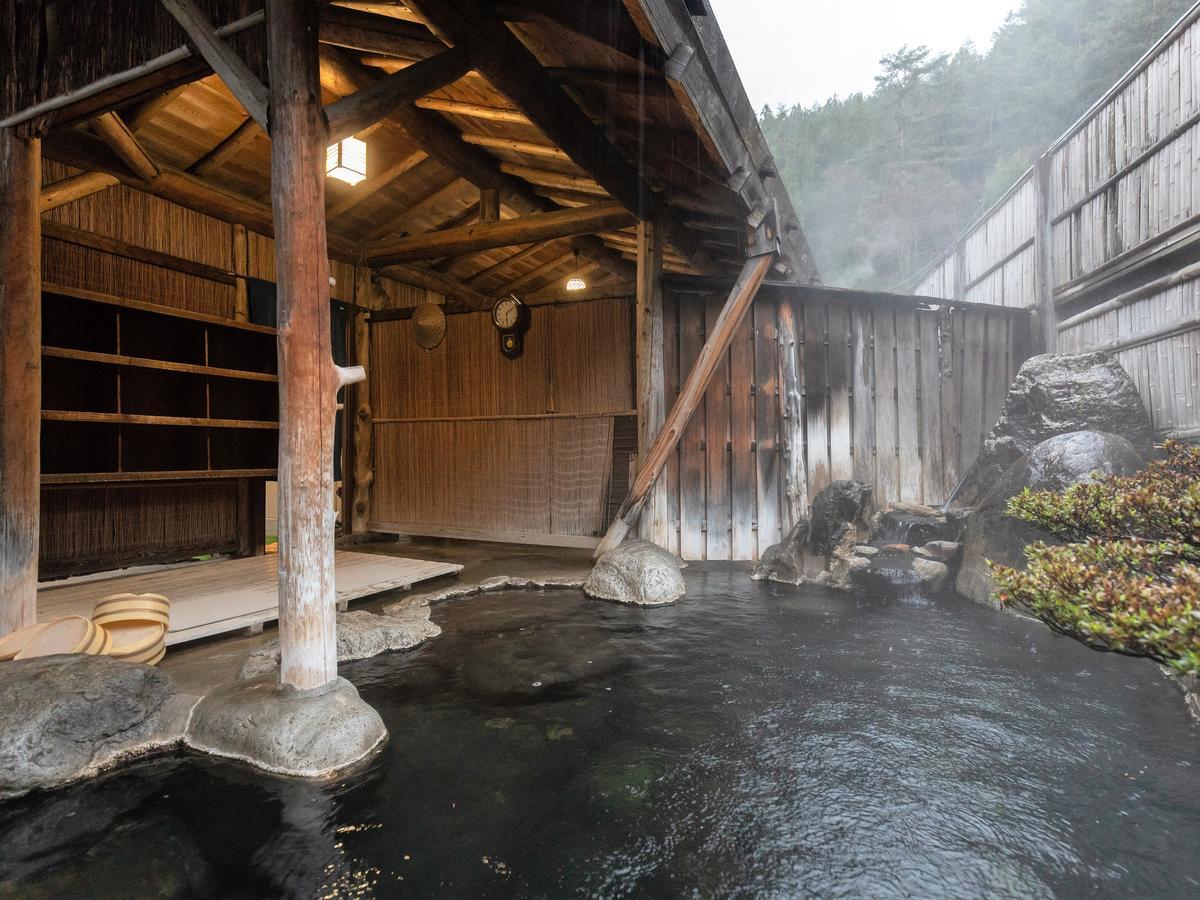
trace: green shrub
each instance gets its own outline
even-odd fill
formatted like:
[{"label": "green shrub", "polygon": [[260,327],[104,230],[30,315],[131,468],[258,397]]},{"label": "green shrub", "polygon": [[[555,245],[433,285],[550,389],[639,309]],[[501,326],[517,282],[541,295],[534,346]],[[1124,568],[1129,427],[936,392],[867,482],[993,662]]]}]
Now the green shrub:
[{"label": "green shrub", "polygon": [[1069,543],[1052,547],[1040,542],[1026,548],[1027,571],[992,564],[1002,604],[1025,607],[1052,627],[1099,648],[1152,657],[1186,673],[1200,673],[1200,451],[1173,442],[1166,445],[1166,457],[1135,476],[1106,478],[1073,486],[1062,492],[1024,492],[1008,501],[1009,514],[1036,525]]}]

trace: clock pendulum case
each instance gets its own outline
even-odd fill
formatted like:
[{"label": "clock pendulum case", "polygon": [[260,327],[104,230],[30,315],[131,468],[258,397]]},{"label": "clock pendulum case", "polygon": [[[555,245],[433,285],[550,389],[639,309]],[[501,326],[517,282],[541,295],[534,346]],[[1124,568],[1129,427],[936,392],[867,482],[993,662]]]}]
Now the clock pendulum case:
[{"label": "clock pendulum case", "polygon": [[499,333],[501,354],[510,359],[515,359],[522,355],[524,347],[524,336],[529,327],[531,316],[529,307],[513,295],[498,300],[493,308],[492,315],[493,323]]}]

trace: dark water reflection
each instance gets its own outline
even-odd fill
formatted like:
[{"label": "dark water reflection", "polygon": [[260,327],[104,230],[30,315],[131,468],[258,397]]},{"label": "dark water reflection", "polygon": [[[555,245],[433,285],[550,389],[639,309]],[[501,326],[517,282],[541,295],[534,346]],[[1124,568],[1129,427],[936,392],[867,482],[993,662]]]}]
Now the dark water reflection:
[{"label": "dark water reflection", "polygon": [[497,594],[436,610],[445,635],[416,652],[356,663],[345,672],[383,715],[393,736],[384,753],[364,772],[331,787],[260,776],[242,768],[200,759],[159,761],[88,785],[0,808],[0,896],[628,896],[657,897],[1200,896],[1200,729],[1190,723],[1178,693],[1149,663],[1094,653],[1035,624],[957,603],[887,602],[750,584],[742,573],[714,568],[688,574],[690,599],[673,608],[643,611],[589,602],[576,594]]}]

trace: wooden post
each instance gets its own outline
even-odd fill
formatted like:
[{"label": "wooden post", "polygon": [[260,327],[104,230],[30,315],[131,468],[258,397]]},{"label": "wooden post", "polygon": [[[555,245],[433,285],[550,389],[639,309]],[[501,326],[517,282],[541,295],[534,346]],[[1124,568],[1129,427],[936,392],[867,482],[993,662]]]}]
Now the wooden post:
[{"label": "wooden post", "polygon": [[680,391],[658,435],[647,453],[633,485],[594,555],[595,559],[620,545],[639,516],[653,486],[678,442],[692,415],[703,400],[707,385],[732,339],[777,256],[772,252],[747,260]]},{"label": "wooden post", "polygon": [[1034,174],[1036,207],[1034,240],[1035,280],[1034,326],[1031,330],[1032,347],[1035,353],[1057,353],[1058,338],[1057,316],[1054,304],[1054,291],[1052,261],[1051,155],[1047,154],[1037,161]]},{"label": "wooden post", "polygon": [[244,225],[234,224],[232,228],[232,256],[233,270],[236,276],[235,286],[234,319],[241,321],[249,321],[249,306],[247,282],[248,270],[248,234]]},{"label": "wooden post", "polygon": [[482,224],[498,222],[500,218],[500,193],[498,188],[485,187],[480,188],[479,213],[478,221]]},{"label": "wooden post", "polygon": [[[663,250],[661,238],[653,223],[641,220],[637,225],[636,374],[638,417],[638,470],[645,465],[647,454],[662,428],[666,413],[662,276]],[[665,492],[656,481],[647,515],[641,517],[639,530],[642,537],[662,545],[667,545],[669,523]]]},{"label": "wooden post", "polygon": [[278,486],[280,683],[302,690],[320,688],[336,678],[336,620],[334,579],[334,518],[332,465],[338,373],[331,356],[329,272],[324,212],[326,126],[322,111],[318,69],[319,4],[269,0],[266,7],[269,63],[275,250],[278,291],[278,344],[280,411]]},{"label": "wooden post", "polygon": [[0,129],[0,636],[35,623],[39,547],[41,359],[41,261],[39,201],[41,178],[40,140],[20,136],[10,129]]},{"label": "wooden post", "polygon": [[780,301],[778,310],[779,382],[779,393],[784,466],[783,471],[787,525],[785,532],[790,531],[807,512],[807,477],[804,453],[804,426],[799,371],[795,302],[791,297],[784,296]]},{"label": "wooden post", "polygon": [[[370,493],[374,478],[373,455],[373,427],[369,380],[356,384],[353,390],[352,401],[348,408],[353,410],[352,437],[353,456],[348,467],[351,471],[352,489],[350,496],[350,514],[348,518],[351,533],[366,533],[369,529]],[[361,312],[353,317],[353,343],[355,352],[354,363],[368,371],[370,363],[370,334],[368,314]]]}]

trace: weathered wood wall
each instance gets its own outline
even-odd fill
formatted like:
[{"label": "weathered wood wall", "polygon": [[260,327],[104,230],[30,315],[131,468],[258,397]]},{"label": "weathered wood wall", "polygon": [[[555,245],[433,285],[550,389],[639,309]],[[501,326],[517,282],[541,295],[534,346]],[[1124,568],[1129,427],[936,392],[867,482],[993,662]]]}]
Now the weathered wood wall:
[{"label": "weathered wood wall", "polygon": [[369,523],[373,530],[593,545],[606,525],[607,490],[612,472],[614,421],[633,414],[632,307],[626,299],[534,308],[523,357],[510,361],[499,353],[499,338],[488,313],[450,315],[444,342],[430,352],[416,345],[409,319],[371,323],[371,394],[374,417],[375,473]]},{"label": "weathered wood wall", "polygon": [[[668,496],[669,524],[653,539],[688,559],[755,559],[790,526],[785,490],[789,434],[802,442],[798,455],[800,507],[806,510],[815,494],[834,479],[857,478],[874,484],[881,501],[943,503],[977,453],[983,437],[994,423],[1013,375],[1026,355],[1028,314],[955,305],[932,311],[919,301],[807,300],[779,288],[761,293],[681,441],[663,476]],[[720,298],[668,292],[664,305],[668,406],[672,402],[719,309]],[[800,426],[788,422],[780,377],[790,361],[798,375]],[[780,342],[780,311],[789,305],[797,339],[793,346]]]},{"label": "weathered wood wall", "polygon": [[1175,286],[1078,325],[1054,326],[1053,320],[1067,320],[1164,275],[1183,270],[1200,257],[1200,5],[1196,5],[1093,108],[1067,131],[1017,184],[916,280],[916,294],[1041,310],[1048,320],[1046,347],[1067,353],[1109,348],[1117,352],[1136,382],[1157,427],[1166,433],[1193,438],[1200,430],[1200,386],[1197,378],[1200,320],[1193,304],[1194,284]]}]

